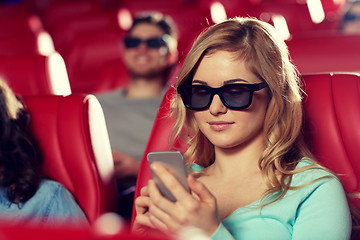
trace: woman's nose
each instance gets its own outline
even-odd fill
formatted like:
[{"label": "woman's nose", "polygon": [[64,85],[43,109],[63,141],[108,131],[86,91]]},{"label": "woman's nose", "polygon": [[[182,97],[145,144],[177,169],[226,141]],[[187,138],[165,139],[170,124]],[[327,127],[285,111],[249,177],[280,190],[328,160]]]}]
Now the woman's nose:
[{"label": "woman's nose", "polygon": [[211,104],[209,108],[210,113],[213,115],[223,114],[227,112],[227,108],[222,102],[220,98],[217,94],[215,94],[212,100]]}]

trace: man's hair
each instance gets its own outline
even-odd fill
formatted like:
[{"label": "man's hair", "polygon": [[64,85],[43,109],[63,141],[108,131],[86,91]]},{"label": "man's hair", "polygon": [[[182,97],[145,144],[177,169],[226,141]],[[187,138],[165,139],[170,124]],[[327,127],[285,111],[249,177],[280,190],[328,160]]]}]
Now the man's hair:
[{"label": "man's hair", "polygon": [[150,12],[142,14],[141,14],[135,17],[133,20],[132,26],[129,29],[127,33],[129,35],[132,31],[138,24],[145,23],[151,24],[159,27],[164,33],[165,34],[169,36],[169,37],[166,42],[170,52],[174,52],[177,51],[177,41],[178,37],[176,25],[175,24],[171,17],[163,14],[159,12]]},{"label": "man's hair", "polygon": [[155,25],[162,29],[164,33],[177,39],[177,33],[175,25],[173,21],[170,17],[158,12],[152,12],[150,13],[142,14],[135,17],[133,21],[132,25],[128,31],[129,34],[135,26],[141,23],[147,23]]}]

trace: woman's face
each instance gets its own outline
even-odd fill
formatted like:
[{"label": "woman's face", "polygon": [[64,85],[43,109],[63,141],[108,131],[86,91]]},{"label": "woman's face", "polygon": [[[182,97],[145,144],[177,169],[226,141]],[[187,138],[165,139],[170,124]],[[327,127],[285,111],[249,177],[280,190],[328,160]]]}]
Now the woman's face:
[{"label": "woman's face", "polygon": [[[230,148],[246,146],[246,144],[257,142],[264,143],[262,131],[268,102],[269,100],[268,94],[266,88],[254,92],[251,105],[247,109],[239,110],[231,110],[224,106],[218,95],[215,95],[208,110],[194,111],[194,117],[201,131],[216,148]],[[225,51],[218,51],[210,55],[205,56],[200,63],[194,76],[192,84],[201,84],[216,88],[231,83],[239,83],[252,84],[261,83],[261,80],[252,72],[247,69],[244,61],[236,59],[233,53]]]}]

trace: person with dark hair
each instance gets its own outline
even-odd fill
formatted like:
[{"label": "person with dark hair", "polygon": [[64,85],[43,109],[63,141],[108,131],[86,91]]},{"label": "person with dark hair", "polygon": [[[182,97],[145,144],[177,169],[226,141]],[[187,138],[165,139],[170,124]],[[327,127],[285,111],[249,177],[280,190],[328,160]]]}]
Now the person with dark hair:
[{"label": "person with dark hair", "polygon": [[44,224],[88,224],[85,215],[75,201],[72,195],[64,186],[57,182],[45,178],[42,174],[43,158],[39,148],[29,129],[29,122],[30,118],[25,108],[17,98],[9,87],[6,82],[0,79],[0,221],[5,220],[11,220],[10,223],[23,224],[33,223]]},{"label": "person with dark hair", "polygon": [[160,13],[153,12],[135,17],[132,25],[123,40],[124,52],[124,61],[129,73],[129,84],[125,89],[121,89],[98,95],[97,97],[102,106],[104,113],[109,133],[110,142],[113,150],[113,155],[116,175],[118,180],[119,196],[119,214],[128,219],[131,218],[133,198],[137,175],[141,159],[152,128],[153,123],[155,118],[172,70],[175,66],[177,61],[177,34],[175,26],[171,18]]},{"label": "person with dark hair", "polygon": [[196,39],[183,64],[175,87],[177,91],[171,99],[170,108],[175,122],[171,137],[183,140],[188,147],[184,155],[190,175],[187,180],[191,193],[182,186],[171,172],[158,162],[153,163],[149,166],[175,198],[175,202],[169,200],[161,194],[154,180],[150,180],[147,185],[141,189],[141,195],[135,200],[136,216],[133,226],[133,232],[146,232],[156,230],[172,235],[192,233],[183,239],[195,239],[194,234],[201,233],[203,239],[257,239],[275,240],[296,239],[311,239],[344,240],[350,238],[352,222],[348,203],[342,184],[336,175],[316,161],[302,138],[302,127],[303,115],[301,82],[297,71],[291,60],[287,46],[273,26],[256,18],[238,17],[211,26]]}]

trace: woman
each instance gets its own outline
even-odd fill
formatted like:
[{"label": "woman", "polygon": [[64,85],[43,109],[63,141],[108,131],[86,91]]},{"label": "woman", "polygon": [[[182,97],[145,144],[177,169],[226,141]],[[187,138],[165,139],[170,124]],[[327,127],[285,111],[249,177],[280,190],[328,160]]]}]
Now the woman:
[{"label": "woman", "polygon": [[0,139],[1,143],[0,158],[0,222],[6,220],[7,224],[11,223],[20,224],[27,224],[31,223],[42,224],[88,224],[84,214],[70,193],[64,186],[54,181],[43,178],[41,171],[43,162],[41,154],[28,128],[29,116],[21,103],[16,97],[12,91],[4,81],[0,78]]},{"label": "woman", "polygon": [[180,72],[176,87],[178,92],[172,103],[172,112],[176,122],[174,127],[175,137],[188,140],[189,146],[185,156],[189,163],[191,175],[187,180],[192,194],[187,193],[169,172],[159,164],[152,164],[151,167],[178,200],[174,203],[162,197],[153,181],[141,190],[141,196],[135,201],[137,214],[134,224],[135,232],[154,228],[166,233],[179,233],[187,227],[194,227],[201,230],[205,236],[215,239],[348,239],[350,235],[351,220],[346,198],[341,183],[333,174],[315,161],[301,139],[302,111],[300,86],[296,70],[289,60],[289,54],[284,41],[280,39],[271,25],[252,18],[238,18],[226,21],[213,26],[199,36],[189,53]]}]

